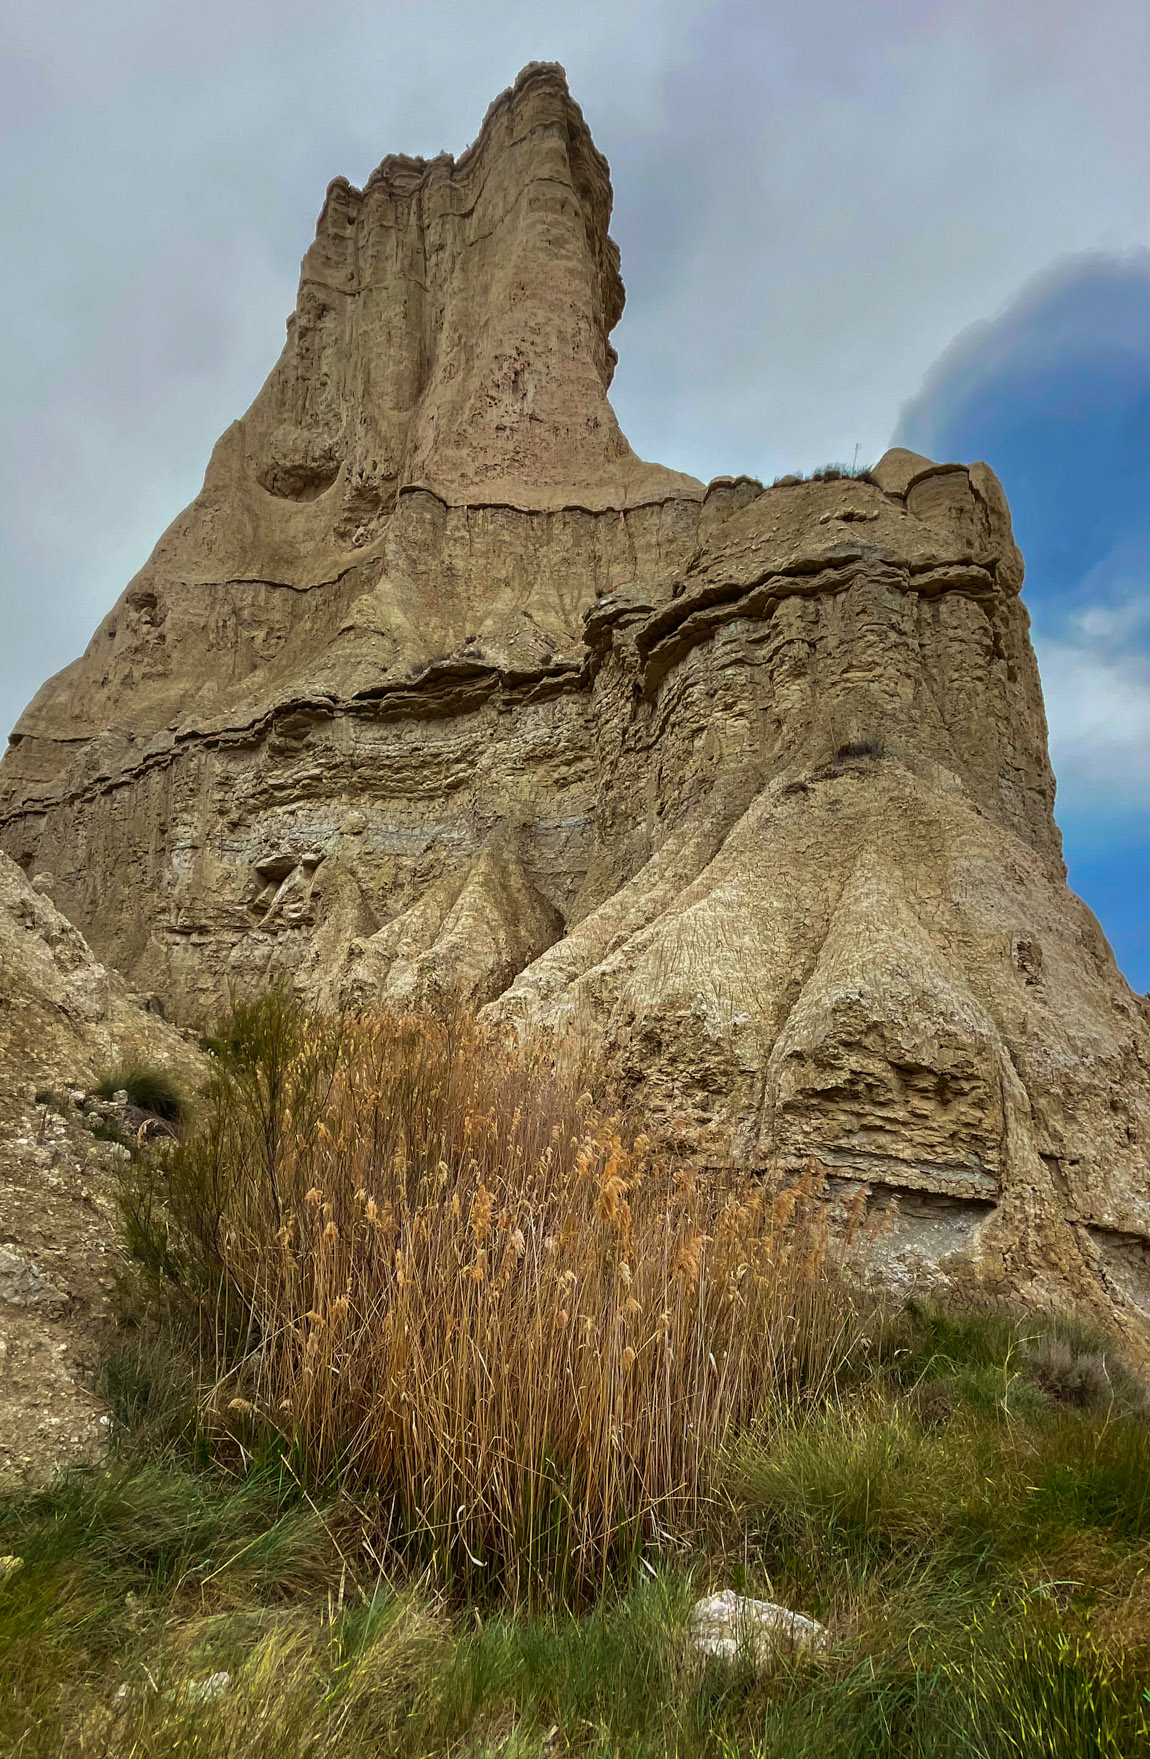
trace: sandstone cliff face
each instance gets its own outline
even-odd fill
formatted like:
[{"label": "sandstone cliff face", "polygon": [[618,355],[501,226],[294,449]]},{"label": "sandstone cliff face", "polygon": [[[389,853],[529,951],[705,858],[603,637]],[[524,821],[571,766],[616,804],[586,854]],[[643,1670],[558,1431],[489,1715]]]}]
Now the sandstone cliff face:
[{"label": "sandstone cliff face", "polygon": [[[77,663],[47,685],[20,722],[16,768],[30,782],[54,777],[85,743],[88,769],[136,757],[228,711],[306,688],[350,694],[463,645],[469,634],[509,662],[532,669],[545,654],[578,646],[580,611],[628,560],[588,515],[650,508],[634,542],[643,548],[661,501],[702,496],[694,480],[636,459],[606,399],[615,359],[608,337],[624,306],[617,251],[607,232],[612,197],[608,173],[558,69],[533,66],[492,107],[476,143],[459,161],[386,158],[361,192],[339,179],[328,190],[280,359],[252,407],[216,444],[199,497],[167,532]],[[553,510],[553,520],[517,520],[519,510]]]},{"label": "sandstone cliff face", "polygon": [[3,764],[4,844],[28,870],[50,872],[55,899],[104,957],[187,1018],[280,975],[324,1005],[462,994],[500,1020],[588,1036],[667,1142],[704,1165],[750,1164],[777,1178],[815,1156],[843,1198],[898,1205],[879,1250],[883,1276],[971,1278],[1046,1301],[1066,1291],[1136,1330],[1150,1311],[1150,1025],[1089,912],[1065,887],[1041,699],[1007,507],[992,472],[890,452],[865,479],[700,484],[635,460],[609,411],[610,328],[622,309],[606,172],[557,68],[533,67],[492,107],[476,145],[456,163],[387,159],[362,193],[332,185],[283,356],[249,414],[220,441],[199,500],[173,527],[78,663],[43,688]]}]

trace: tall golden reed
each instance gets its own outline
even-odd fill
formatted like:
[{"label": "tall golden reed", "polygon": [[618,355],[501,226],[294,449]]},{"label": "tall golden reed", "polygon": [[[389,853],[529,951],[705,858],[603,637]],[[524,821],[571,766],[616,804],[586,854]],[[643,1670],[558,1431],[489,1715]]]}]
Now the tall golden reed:
[{"label": "tall golden reed", "polygon": [[376,1014],[339,1021],[307,1019],[273,997],[281,1017],[266,1046],[225,1054],[211,1088],[208,1124],[176,1153],[168,1171],[174,1256],[207,1305],[214,1353],[205,1419],[243,1433],[280,1430],[313,1472],[374,1490],[388,1541],[424,1550],[440,1571],[515,1592],[579,1591],[650,1540],[697,1518],[711,1461],[732,1433],[775,1406],[827,1385],[844,1348],[844,1306],[824,1266],[825,1230],[813,1181],[774,1198],[748,1176],[718,1180],[660,1164],[643,1137],[626,1132],[557,1071],[550,1050],[513,1047],[469,1020]]}]

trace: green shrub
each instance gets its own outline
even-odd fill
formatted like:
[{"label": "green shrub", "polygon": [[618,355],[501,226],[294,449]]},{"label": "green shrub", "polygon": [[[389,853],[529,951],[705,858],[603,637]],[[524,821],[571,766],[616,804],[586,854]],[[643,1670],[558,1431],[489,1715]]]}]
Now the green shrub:
[{"label": "green shrub", "polygon": [[115,1144],[128,1148],[130,1152],[135,1152],[137,1146],[133,1137],[110,1119],[94,1115],[86,1115],[82,1121],[84,1126],[96,1140]]},{"label": "green shrub", "polygon": [[277,1080],[282,1079],[304,1037],[306,1016],[296,999],[281,985],[275,985],[255,1000],[236,1000],[208,1034],[201,1036],[199,1046],[231,1074],[247,1073],[265,1080],[274,1092]]},{"label": "green shrub", "polygon": [[185,1122],[190,1114],[189,1102],[178,1080],[169,1069],[162,1065],[140,1062],[119,1065],[101,1076],[94,1091],[103,1099],[110,1100],[117,1092],[126,1091],[130,1104],[173,1126]]},{"label": "green shrub", "polygon": [[809,472],[790,473],[774,479],[771,487],[786,487],[808,482],[817,483],[840,480],[856,480],[869,483],[874,481],[869,467],[841,462],[832,462]]},{"label": "green shrub", "polygon": [[1082,1528],[1098,1528],[1133,1541],[1150,1541],[1150,1425],[1134,1418],[1120,1418],[1099,1427],[1071,1414],[1055,1422],[1036,1442],[1030,1470],[1034,1478],[1033,1505],[1036,1517],[1072,1532]]},{"label": "green shrub", "polygon": [[[759,1438],[745,1437],[729,1454],[727,1488],[757,1534],[769,1572],[788,1571],[800,1582],[816,1582],[833,1558],[838,1580],[856,1584],[893,1563],[917,1568],[921,1559],[954,1549],[960,1539],[985,1541],[992,1522],[985,1491],[988,1445],[971,1429],[925,1430],[907,1410],[832,1407]],[[819,1596],[832,1591],[824,1579]]]},{"label": "green shrub", "polygon": [[965,1370],[1001,1370],[1017,1349],[1017,1322],[1011,1315],[998,1311],[956,1311],[938,1303],[913,1300],[891,1313],[882,1316],[876,1329],[875,1360],[884,1367],[897,1387],[908,1388],[925,1379],[951,1378]]},{"label": "green shrub", "polygon": [[176,1461],[204,1460],[209,1455],[200,1432],[198,1403],[200,1384],[194,1360],[169,1329],[146,1324],[141,1329],[121,1332],[97,1366],[96,1387],[111,1420],[111,1438],[116,1451],[137,1459],[163,1458]]},{"label": "green shrub", "polygon": [[963,1407],[1035,1419],[1045,1410],[1062,1408],[1145,1417],[1150,1415],[1150,1392],[1144,1379],[1129,1368],[1110,1338],[1068,1313],[1033,1314],[994,1310],[955,1310],[927,1301],[911,1301],[896,1311],[879,1315],[873,1329],[871,1361],[898,1392],[914,1392],[916,1408],[924,1420],[936,1420]]}]

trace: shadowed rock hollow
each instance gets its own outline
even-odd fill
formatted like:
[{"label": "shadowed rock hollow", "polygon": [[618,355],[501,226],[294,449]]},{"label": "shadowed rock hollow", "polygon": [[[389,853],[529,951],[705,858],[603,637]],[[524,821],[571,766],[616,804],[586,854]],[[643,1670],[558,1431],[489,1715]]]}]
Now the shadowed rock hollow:
[{"label": "shadowed rock hollow", "polygon": [[497,1019],[589,1035],[666,1142],[701,1165],[749,1164],[776,1178],[816,1157],[841,1195],[896,1208],[874,1255],[877,1272],[898,1284],[922,1273],[1115,1315],[1133,1338],[1150,1313],[1150,1029],[1093,916],[1065,887],[1042,700],[1008,510],[993,472],[892,451],[864,478],[700,483],[634,457],[606,400],[622,303],[608,173],[558,67],[530,66],[490,110],[476,142],[459,160],[387,158],[360,192],[339,180],[328,191],[281,358],[251,409],[216,445],[200,496],[169,530],[77,662],[46,684],[19,723],[3,766],[3,843],[108,961],[187,1020],[279,976],[322,1005],[462,995]]}]

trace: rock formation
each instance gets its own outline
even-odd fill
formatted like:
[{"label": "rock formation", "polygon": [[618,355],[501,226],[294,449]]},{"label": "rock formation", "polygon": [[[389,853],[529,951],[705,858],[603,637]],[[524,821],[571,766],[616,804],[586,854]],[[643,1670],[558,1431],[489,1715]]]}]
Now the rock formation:
[{"label": "rock formation", "polygon": [[457,161],[387,158],[360,192],[339,181],[328,192],[281,358],[249,412],[215,447],[201,495],[173,525],[76,663],[45,686],[19,723],[1,771],[4,845],[27,871],[48,873],[56,900],[101,956],[186,1019],[280,976],[320,1003],[414,1001],[454,990],[498,1019],[587,1036],[669,1146],[703,1166],[751,1165],[776,1178],[815,1157],[842,1195],[893,1206],[878,1268],[896,1282],[923,1272],[1114,1313],[1133,1335],[1150,1311],[1150,1020],[1119,972],[1094,917],[1065,887],[1042,702],[1006,501],[992,471],[890,452],[870,473],[702,484],[635,458],[609,409],[610,332],[622,309],[607,170],[557,67],[531,66],[491,108],[475,145]]},{"label": "rock formation", "polygon": [[64,1095],[114,1067],[135,1059],[171,1066],[191,1088],[198,1080],[201,1058],[169,1024],[136,1004],[121,978],[97,963],[79,933],[5,855],[0,854],[0,1486],[15,1478],[47,1478],[55,1467],[92,1452],[104,1433],[101,1407],[86,1373],[106,1317],[107,1300],[119,1273],[114,1175],[117,1158],[130,1159],[122,1145],[93,1138],[65,1097],[37,1106],[38,1088]]}]

